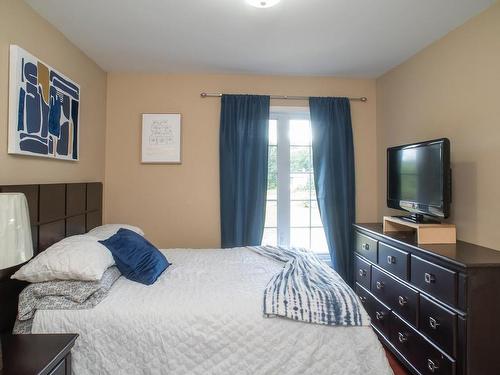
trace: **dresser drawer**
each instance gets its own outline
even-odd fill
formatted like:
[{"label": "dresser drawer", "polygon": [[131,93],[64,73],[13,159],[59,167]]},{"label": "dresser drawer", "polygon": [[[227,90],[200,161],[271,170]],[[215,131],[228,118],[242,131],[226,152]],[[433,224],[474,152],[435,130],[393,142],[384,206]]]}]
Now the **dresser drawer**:
[{"label": "dresser drawer", "polygon": [[375,267],[372,267],[372,293],[378,298],[392,309],[399,315],[415,326],[417,325],[418,297],[418,292],[410,288],[399,281],[380,270]]},{"label": "dresser drawer", "polygon": [[356,231],[355,238],[355,251],[357,252],[374,263],[377,263],[377,253],[378,241]]},{"label": "dresser drawer", "polygon": [[356,281],[364,287],[368,289],[370,289],[371,276],[371,265],[367,262],[356,256],[355,259],[355,267]]},{"label": "dresser drawer", "polygon": [[370,315],[369,306],[370,308],[369,299],[373,298],[367,290],[366,290],[357,283],[356,283],[355,287],[355,291],[359,298],[363,306],[367,312]]},{"label": "dresser drawer", "polygon": [[390,339],[393,344],[412,364],[421,374],[430,375],[455,375],[455,361],[443,353],[427,340],[412,327],[399,318],[395,314],[391,314],[391,328]]},{"label": "dresser drawer", "polygon": [[457,314],[443,307],[424,296],[421,296],[420,300],[419,315],[419,329],[430,339],[434,342],[447,353],[452,356],[456,355],[455,345],[457,336]]},{"label": "dresser drawer", "polygon": [[383,333],[384,335],[389,336],[390,332],[390,309],[388,308],[378,301],[367,291],[358,284],[356,284],[356,292],[360,298],[361,301],[371,319],[371,323]]},{"label": "dresser drawer", "polygon": [[422,290],[450,305],[456,305],[457,297],[457,273],[412,255],[411,258],[411,283],[413,284]]},{"label": "dresser drawer", "polygon": [[378,249],[378,262],[379,266],[385,269],[394,275],[400,277],[401,279],[408,280],[409,274],[409,260],[410,258],[409,253],[395,248],[386,244],[379,242]]}]

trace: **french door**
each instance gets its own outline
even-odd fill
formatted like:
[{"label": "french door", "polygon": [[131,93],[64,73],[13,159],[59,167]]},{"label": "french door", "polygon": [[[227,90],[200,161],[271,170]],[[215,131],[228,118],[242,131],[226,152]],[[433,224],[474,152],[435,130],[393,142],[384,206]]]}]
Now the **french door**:
[{"label": "french door", "polygon": [[313,176],[312,153],[312,134],[309,113],[307,109],[291,107],[286,109],[272,109],[269,124],[269,146],[268,183],[265,226],[262,244],[277,245],[288,247],[298,247],[305,248],[320,254],[328,254],[328,249],[317,203]]}]

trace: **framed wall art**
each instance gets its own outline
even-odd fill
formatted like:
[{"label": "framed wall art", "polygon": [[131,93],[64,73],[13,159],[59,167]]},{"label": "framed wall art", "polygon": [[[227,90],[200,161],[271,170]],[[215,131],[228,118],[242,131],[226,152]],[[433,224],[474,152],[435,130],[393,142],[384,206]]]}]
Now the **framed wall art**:
[{"label": "framed wall art", "polygon": [[10,45],[9,113],[8,152],[12,154],[18,154],[52,158],[74,161],[79,160],[79,144],[80,86],[69,78],[23,49],[16,45]]},{"label": "framed wall art", "polygon": [[142,163],[154,163],[177,164],[181,163],[181,114],[142,114],[142,154],[141,159]]}]

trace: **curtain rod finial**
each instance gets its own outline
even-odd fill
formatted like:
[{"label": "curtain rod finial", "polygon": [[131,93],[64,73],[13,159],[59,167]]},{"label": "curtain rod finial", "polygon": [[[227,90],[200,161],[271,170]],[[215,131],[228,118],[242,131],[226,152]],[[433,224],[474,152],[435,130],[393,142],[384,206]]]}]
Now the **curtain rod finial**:
[{"label": "curtain rod finial", "polygon": [[361,102],[367,102],[367,97],[362,97],[360,98]]},{"label": "curtain rod finial", "polygon": [[199,95],[203,98],[207,97],[207,94],[204,92],[203,92]]}]

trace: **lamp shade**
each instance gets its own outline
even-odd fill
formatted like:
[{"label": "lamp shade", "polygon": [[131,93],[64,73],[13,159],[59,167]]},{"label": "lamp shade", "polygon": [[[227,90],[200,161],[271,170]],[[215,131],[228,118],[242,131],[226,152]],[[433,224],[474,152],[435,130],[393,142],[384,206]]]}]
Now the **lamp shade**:
[{"label": "lamp shade", "polygon": [[0,193],[0,269],[4,269],[18,265],[25,262],[33,257],[33,247],[28,207],[27,201],[25,195],[21,193]]}]

